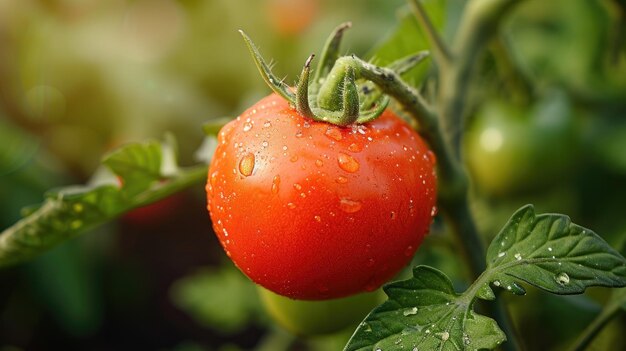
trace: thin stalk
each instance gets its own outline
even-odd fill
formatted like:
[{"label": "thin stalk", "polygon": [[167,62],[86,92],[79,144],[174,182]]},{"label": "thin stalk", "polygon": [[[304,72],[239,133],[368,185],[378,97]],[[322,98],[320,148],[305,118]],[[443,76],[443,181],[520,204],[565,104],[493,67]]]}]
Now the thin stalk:
[{"label": "thin stalk", "polygon": [[444,66],[448,66],[452,58],[451,52],[433,25],[433,24],[419,0],[410,0],[409,3],[414,14],[420,23],[421,26],[424,30],[428,39],[431,44],[431,49],[437,63],[440,67],[440,69],[445,69]]},{"label": "thin stalk", "polygon": [[[436,138],[443,139],[444,147],[448,152],[444,154],[437,154],[440,160],[447,164],[451,164],[455,174],[451,175],[455,189],[450,193],[440,197],[442,212],[446,215],[459,242],[463,243],[462,250],[466,257],[475,280],[485,268],[485,248],[470,210],[468,194],[468,179],[461,165],[461,140],[472,75],[478,58],[492,37],[504,14],[516,3],[523,0],[473,0],[467,4],[452,46],[455,50],[449,51],[433,27],[426,13],[418,0],[409,0],[419,21],[426,32],[433,48],[436,63],[439,67],[438,111],[438,116],[441,121],[442,136]],[[510,340],[501,347],[509,351],[521,349],[507,311],[500,300],[495,303],[487,305],[491,316],[494,317]],[[449,157],[452,160],[441,160]],[[443,183],[441,189],[445,189]]]}]

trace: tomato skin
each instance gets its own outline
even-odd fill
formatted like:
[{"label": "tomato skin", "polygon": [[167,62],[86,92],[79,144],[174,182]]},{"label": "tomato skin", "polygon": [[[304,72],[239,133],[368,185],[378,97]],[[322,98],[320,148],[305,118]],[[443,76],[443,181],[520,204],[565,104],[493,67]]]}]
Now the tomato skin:
[{"label": "tomato skin", "polygon": [[344,128],[306,119],[298,114],[283,98],[273,94],[260,101],[224,127],[219,133],[218,146],[210,166],[207,187],[208,206],[215,231],[227,254],[242,271],[255,282],[279,294],[296,299],[313,300],[336,298],[376,289],[393,276],[408,263],[429,228],[436,199],[435,157],[422,140],[405,122],[388,110],[369,124]]}]

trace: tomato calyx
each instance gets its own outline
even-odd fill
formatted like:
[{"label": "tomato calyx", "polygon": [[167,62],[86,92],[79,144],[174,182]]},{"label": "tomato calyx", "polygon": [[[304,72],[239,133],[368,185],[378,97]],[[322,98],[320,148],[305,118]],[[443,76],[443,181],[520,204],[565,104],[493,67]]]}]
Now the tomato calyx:
[{"label": "tomato calyx", "polygon": [[[327,40],[313,78],[310,80],[311,70],[311,63],[315,55],[310,55],[306,61],[296,85],[295,90],[273,75],[269,66],[261,56],[256,46],[244,32],[240,31],[248,48],[261,75],[270,88],[285,99],[303,116],[316,121],[328,123],[343,127],[353,124],[363,124],[371,121],[379,117],[387,107],[390,99],[388,95],[384,94],[378,86],[367,79],[367,74],[361,62],[352,55],[339,57],[339,49],[344,31],[351,27],[351,23],[347,22],[338,26],[331,34]],[[390,69],[399,74],[403,73],[414,67],[428,55],[421,53],[398,61],[391,64]]]}]

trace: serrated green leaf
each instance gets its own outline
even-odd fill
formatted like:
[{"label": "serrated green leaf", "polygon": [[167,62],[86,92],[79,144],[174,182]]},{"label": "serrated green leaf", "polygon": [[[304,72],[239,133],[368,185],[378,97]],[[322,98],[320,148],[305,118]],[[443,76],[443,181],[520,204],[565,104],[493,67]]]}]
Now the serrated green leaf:
[{"label": "serrated green leaf", "polygon": [[574,224],[567,216],[558,214],[549,214],[535,215],[533,207],[529,205],[518,210],[492,242],[487,251],[488,270],[493,270],[491,280],[495,286],[503,287],[516,293],[521,293],[518,281],[523,281],[537,287],[556,294],[573,294],[582,293],[589,286],[626,287],[626,260],[593,231]]},{"label": "serrated green leaf", "polygon": [[429,266],[419,266],[413,269],[413,278],[389,284],[384,287],[389,299],[370,313],[357,329],[344,350],[349,351],[402,350],[458,350],[487,348],[492,350],[507,339],[494,320],[485,316],[481,316],[472,311],[473,298],[455,293],[451,282],[445,274]]},{"label": "serrated green leaf", "polygon": [[[206,166],[202,165],[192,168],[179,171],[177,165],[168,165],[169,169],[176,169],[176,172],[164,172],[162,154],[174,151],[162,149],[172,146],[163,146],[157,142],[149,142],[141,144],[132,144],[124,146],[108,155],[103,161],[115,175],[123,180],[121,185],[109,176],[99,171],[99,179],[90,186],[70,186],[46,192],[44,201],[41,205],[33,206],[24,212],[25,217],[9,228],[0,233],[0,267],[20,262],[32,258],[60,242],[76,236],[89,229],[108,221],[129,210],[155,202],[195,183],[203,182],[206,178]],[[174,162],[176,156],[170,155],[170,161]]]},{"label": "serrated green leaf", "polygon": [[158,142],[154,141],[150,141],[143,143],[129,144],[110,153],[104,157],[102,163],[121,179],[124,191],[129,196],[133,196],[150,187],[152,183],[161,179],[162,175],[161,169],[163,157],[162,145]]}]

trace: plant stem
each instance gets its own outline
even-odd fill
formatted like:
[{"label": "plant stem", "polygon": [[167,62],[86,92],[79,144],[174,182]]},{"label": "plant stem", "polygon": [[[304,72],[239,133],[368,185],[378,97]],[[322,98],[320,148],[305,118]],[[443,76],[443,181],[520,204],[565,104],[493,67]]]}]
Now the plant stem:
[{"label": "plant stem", "polygon": [[[409,0],[423,28],[427,33],[434,51],[436,63],[439,67],[438,116],[442,124],[443,136],[429,139],[445,139],[443,148],[448,152],[437,155],[444,165],[449,164],[454,173],[449,176],[454,187],[449,193],[440,194],[441,211],[446,215],[459,242],[463,243],[462,250],[470,265],[470,270],[475,280],[485,268],[485,248],[470,210],[468,194],[469,189],[467,176],[461,165],[461,138],[464,127],[464,120],[472,74],[478,58],[493,35],[505,13],[516,3],[523,0],[474,0],[467,3],[452,46],[455,50],[449,51],[432,25],[426,13],[418,0]],[[510,340],[502,346],[505,350],[517,350],[521,349],[507,311],[500,300],[495,303],[487,305],[491,316],[495,319]],[[448,191],[446,182],[442,182],[440,189]],[[452,160],[444,160],[448,157]]]},{"label": "plant stem", "polygon": [[617,299],[613,299],[606,305],[605,305],[601,312],[575,341],[569,351],[585,351],[591,342],[608,322],[620,312],[623,301]]}]

